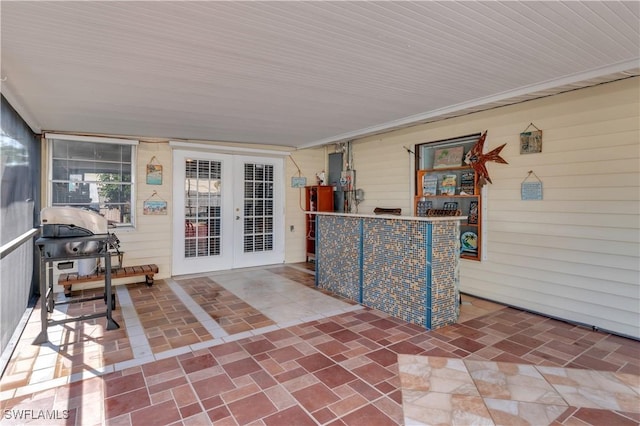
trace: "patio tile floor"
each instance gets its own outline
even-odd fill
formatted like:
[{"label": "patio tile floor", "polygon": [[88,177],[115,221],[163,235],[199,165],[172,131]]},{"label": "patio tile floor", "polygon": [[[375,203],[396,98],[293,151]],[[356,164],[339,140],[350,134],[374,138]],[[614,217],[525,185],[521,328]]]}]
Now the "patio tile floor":
[{"label": "patio tile floor", "polygon": [[[533,420],[556,425],[639,424],[638,395],[640,391],[640,342],[592,330],[464,295],[459,323],[433,332],[313,289],[313,274],[305,265],[297,264],[207,274],[156,281],[151,289],[141,285],[118,286],[116,319],[122,328],[114,331],[103,331],[104,318],[50,328],[50,344],[36,346],[30,344],[40,328],[37,307],[0,382],[0,406],[5,424],[100,424],[145,425],[149,424],[362,425],[425,424],[451,414],[456,406],[475,407],[485,424],[516,421],[532,425],[531,409],[546,413]],[[425,391],[404,371],[429,362],[456,368],[437,371],[437,390]],[[619,404],[597,407],[574,396],[596,379],[609,383],[597,391]],[[506,373],[512,388],[496,388],[488,376]],[[101,309],[99,304],[74,307],[55,315],[77,314],[76,310]],[[531,389],[542,389],[538,394],[521,392],[522,384],[538,383]],[[433,414],[425,419],[414,414],[417,407]]]}]

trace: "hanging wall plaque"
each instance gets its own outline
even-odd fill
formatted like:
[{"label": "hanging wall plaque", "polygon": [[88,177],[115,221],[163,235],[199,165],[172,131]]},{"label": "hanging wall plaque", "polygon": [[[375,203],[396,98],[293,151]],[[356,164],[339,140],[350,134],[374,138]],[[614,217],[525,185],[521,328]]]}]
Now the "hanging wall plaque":
[{"label": "hanging wall plaque", "polygon": [[143,202],[143,215],[167,215],[167,202],[162,200],[149,200]]},{"label": "hanging wall plaque", "polygon": [[156,157],[154,155],[146,167],[146,183],[149,185],[162,185],[162,177],[163,169],[162,165],[153,163],[156,161]]},{"label": "hanging wall plaque", "polygon": [[[540,153],[542,150],[542,131],[536,127],[533,123],[529,123],[531,124],[520,134],[520,154]],[[530,127],[535,128],[535,131],[528,131]]]},{"label": "hanging wall plaque", "polygon": [[[527,176],[521,184],[521,200],[543,200],[542,189],[542,182],[533,171],[529,171]],[[529,180],[532,175],[536,180]]]},{"label": "hanging wall plaque", "polygon": [[[155,190],[150,197],[143,201],[143,215],[167,215],[167,201],[161,198]],[[153,198],[156,197],[156,199]]]}]

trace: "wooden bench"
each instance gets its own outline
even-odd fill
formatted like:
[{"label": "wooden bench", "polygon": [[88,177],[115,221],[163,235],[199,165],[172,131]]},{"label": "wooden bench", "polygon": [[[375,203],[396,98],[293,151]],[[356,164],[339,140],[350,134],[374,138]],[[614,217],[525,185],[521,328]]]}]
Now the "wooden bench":
[{"label": "wooden bench", "polygon": [[[111,279],[139,276],[145,276],[145,282],[148,287],[152,286],[154,282],[154,274],[158,272],[158,266],[155,264],[148,264],[144,265],[139,265],[116,268],[112,269],[111,275]],[[76,273],[61,274],[58,279],[58,284],[64,286],[64,292],[65,296],[71,296],[72,284],[77,284],[95,281],[103,281],[105,277],[105,271],[100,271],[95,273],[87,275],[79,275]]]}]

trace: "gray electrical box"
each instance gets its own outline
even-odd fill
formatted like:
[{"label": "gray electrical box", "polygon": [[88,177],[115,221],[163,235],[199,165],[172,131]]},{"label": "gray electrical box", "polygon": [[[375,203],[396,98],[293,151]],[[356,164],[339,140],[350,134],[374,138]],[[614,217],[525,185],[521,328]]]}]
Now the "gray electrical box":
[{"label": "gray electrical box", "polygon": [[334,194],[334,210],[337,212],[344,212],[344,192],[341,191],[340,182],[343,165],[343,153],[332,153],[328,154],[328,184],[333,185],[335,189]]},{"label": "gray electrical box", "polygon": [[330,153],[328,156],[328,169],[327,184],[337,187],[339,186],[343,164],[343,153]]}]

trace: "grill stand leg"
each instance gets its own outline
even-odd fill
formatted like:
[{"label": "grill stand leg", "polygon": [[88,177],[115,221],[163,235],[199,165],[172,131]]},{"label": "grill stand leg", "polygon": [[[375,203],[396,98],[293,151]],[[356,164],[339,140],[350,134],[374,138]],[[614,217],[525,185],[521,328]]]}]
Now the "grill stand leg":
[{"label": "grill stand leg", "polygon": [[111,256],[107,253],[104,258],[105,262],[105,285],[106,299],[107,309],[106,313],[107,323],[107,330],[112,330],[120,328],[118,324],[112,317],[112,309],[115,304],[115,300],[112,300],[111,273]]},{"label": "grill stand leg", "polygon": [[[46,272],[47,267],[47,263],[44,259],[44,256],[41,252],[40,277],[39,283],[41,311],[40,313],[41,317],[41,330],[33,342],[34,345],[39,345],[48,342],[48,335],[47,331],[48,323],[47,294]],[[43,250],[42,246],[40,250]]]}]

